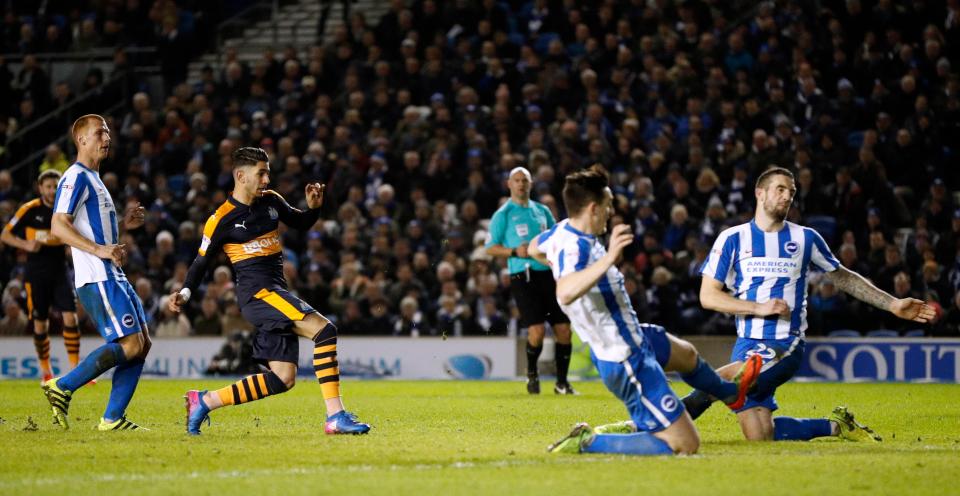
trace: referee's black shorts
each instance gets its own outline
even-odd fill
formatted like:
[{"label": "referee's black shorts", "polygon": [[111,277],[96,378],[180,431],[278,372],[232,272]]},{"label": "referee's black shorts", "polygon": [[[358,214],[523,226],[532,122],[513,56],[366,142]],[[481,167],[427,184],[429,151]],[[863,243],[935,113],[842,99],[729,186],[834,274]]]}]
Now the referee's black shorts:
[{"label": "referee's black shorts", "polygon": [[550,270],[544,270],[540,271],[530,270],[528,279],[525,271],[510,276],[510,289],[518,308],[520,316],[519,321],[519,327],[524,328],[537,324],[548,322],[555,325],[570,322],[559,306],[556,297],[556,284]]}]

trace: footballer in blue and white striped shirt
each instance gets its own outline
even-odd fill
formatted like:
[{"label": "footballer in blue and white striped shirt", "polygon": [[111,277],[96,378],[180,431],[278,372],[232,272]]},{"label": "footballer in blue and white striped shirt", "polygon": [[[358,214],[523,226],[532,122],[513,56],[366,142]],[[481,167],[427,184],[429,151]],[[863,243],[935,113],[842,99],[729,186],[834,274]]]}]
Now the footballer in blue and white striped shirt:
[{"label": "footballer in blue and white striped shirt", "polygon": [[114,201],[100,177],[100,165],[108,157],[112,140],[107,122],[99,115],[89,114],[81,117],[74,123],[71,134],[78,151],[77,159],[65,172],[58,185],[51,224],[53,234],[71,247],[77,292],[80,301],[106,343],[89,354],[70,373],[44,382],[42,388],[52,408],[55,422],[67,429],[69,402],[75,391],[108,370],[115,367],[110,398],[98,430],[127,430],[141,428],[125,418],[126,408],[136,389],[150,345],[145,315],[140,299],[128,281],[121,267],[126,257],[125,248],[119,241],[121,229],[134,229],[143,225],[145,212],[139,204],[129,209],[119,225]]},{"label": "footballer in blue and white striped shirt", "polygon": [[[838,288],[858,299],[905,319],[925,323],[934,317],[934,309],[923,302],[912,298],[897,299],[876,287],[862,276],[845,268],[838,262],[821,236],[813,229],[785,221],[796,191],[793,174],[785,168],[771,167],[759,176],[755,187],[756,211],[753,221],[721,231],[701,269],[702,279],[700,294],[701,305],[707,309],[735,315],[738,338],[732,353],[732,363],[722,369],[722,374],[738,370],[741,361],[754,355],[762,356],[764,363],[756,388],[742,408],[737,411],[742,430],[748,440],[805,440],[823,436],[865,437],[846,410],[836,409],[834,419],[797,419],[785,417],[772,418],[772,412],[778,408],[774,396],[777,387],[791,379],[803,360],[805,330],[807,326],[807,290],[810,274],[823,271]],[[683,400],[694,419],[710,405],[706,394],[695,391]]]}]

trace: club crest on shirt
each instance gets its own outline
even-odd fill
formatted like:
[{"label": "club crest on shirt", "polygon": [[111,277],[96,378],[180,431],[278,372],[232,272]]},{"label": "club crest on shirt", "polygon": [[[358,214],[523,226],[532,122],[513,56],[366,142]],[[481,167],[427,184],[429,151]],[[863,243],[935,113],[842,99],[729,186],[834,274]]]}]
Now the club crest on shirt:
[{"label": "club crest on shirt", "polygon": [[795,241],[787,241],[784,245],[784,251],[788,254],[792,256],[796,255],[799,251],[799,244]]},{"label": "club crest on shirt", "polygon": [[278,214],[277,210],[273,207],[269,207],[268,209],[268,213],[270,217],[271,220],[277,220],[278,216]]},{"label": "club crest on shirt", "polygon": [[664,396],[661,401],[661,408],[666,412],[672,412],[676,410],[678,405],[677,400],[672,396]]}]

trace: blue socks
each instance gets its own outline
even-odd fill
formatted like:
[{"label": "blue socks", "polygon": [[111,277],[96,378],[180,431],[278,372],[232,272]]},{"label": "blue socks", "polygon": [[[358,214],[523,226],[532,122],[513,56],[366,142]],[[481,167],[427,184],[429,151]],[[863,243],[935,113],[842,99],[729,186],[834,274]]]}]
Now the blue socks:
[{"label": "blue socks", "polygon": [[647,432],[638,432],[630,434],[596,434],[588,445],[582,448],[582,453],[609,453],[639,455],[672,455],[673,451],[666,442]]},{"label": "blue socks", "polygon": [[726,403],[731,401],[737,396],[737,385],[720,377],[703,359],[698,356],[697,360],[697,364],[693,371],[681,375],[682,379],[696,390],[701,390]]},{"label": "blue socks", "polygon": [[64,391],[73,392],[110,369],[126,361],[122,346],[118,343],[114,342],[103,345],[90,353],[70,372],[57,381],[57,386]]},{"label": "blue socks", "polygon": [[125,410],[129,403],[135,391],[145,363],[144,359],[139,358],[123,363],[117,366],[112,379],[112,387],[108,403],[105,411],[103,417],[106,421],[111,422],[123,417]]},{"label": "blue socks", "polygon": [[827,437],[832,435],[831,422],[826,419],[800,419],[789,417],[777,417],[773,419],[774,421],[774,440],[779,441],[805,441],[819,437]]}]

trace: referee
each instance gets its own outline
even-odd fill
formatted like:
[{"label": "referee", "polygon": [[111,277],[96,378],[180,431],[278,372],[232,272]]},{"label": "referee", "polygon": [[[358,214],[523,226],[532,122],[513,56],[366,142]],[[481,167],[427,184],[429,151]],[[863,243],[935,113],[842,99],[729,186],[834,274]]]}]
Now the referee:
[{"label": "referee", "polygon": [[527,168],[517,167],[510,171],[508,181],[511,197],[493,215],[490,225],[490,233],[486,248],[488,255],[499,257],[507,257],[512,293],[520,313],[519,326],[528,328],[526,351],[527,359],[527,391],[531,394],[540,394],[540,389],[537,361],[542,351],[546,320],[550,322],[556,338],[555,355],[557,374],[557,380],[554,390],[555,394],[576,394],[566,378],[572,350],[569,320],[559,307],[556,298],[556,286],[549,267],[538,262],[528,256],[527,248],[531,239],[555,225],[555,220],[547,206],[530,199],[531,175]]}]

